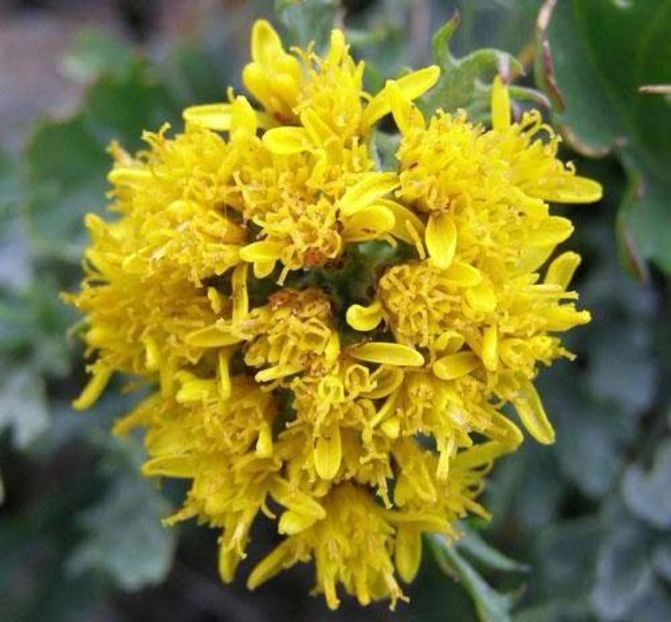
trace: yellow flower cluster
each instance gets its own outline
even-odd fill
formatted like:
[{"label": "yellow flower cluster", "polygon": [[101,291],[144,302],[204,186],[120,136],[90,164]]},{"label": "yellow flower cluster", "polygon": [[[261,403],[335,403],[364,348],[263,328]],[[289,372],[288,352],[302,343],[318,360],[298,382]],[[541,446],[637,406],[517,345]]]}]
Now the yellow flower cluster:
[{"label": "yellow flower cluster", "polygon": [[[118,434],[140,425],[146,429],[146,476],[184,478],[192,482],[184,505],[167,523],[195,517],[221,530],[219,566],[223,581],[231,581],[244,555],[255,520],[273,521],[284,539],[248,576],[251,589],[297,562],[315,561],[316,586],[332,609],[339,605],[338,586],[364,604],[379,599],[405,599],[399,580],[411,582],[420,565],[422,531],[458,535],[454,522],[471,514],[488,517],[476,500],[494,460],[519,446],[523,435],[502,408],[510,402],[529,433],[544,444],[555,438],[533,383],[539,365],[568,355],[556,334],[589,321],[588,312],[575,310],[576,293],[567,289],[580,257],[567,251],[544,264],[572,231],[571,221],[550,214],[548,202],[590,202],[600,198],[601,188],[557,159],[558,139],[534,110],[512,123],[507,91],[497,77],[492,87],[492,129],[440,110],[427,121],[412,102],[435,84],[440,70],[432,66],[391,81],[375,96],[363,91],[363,64],[352,60],[342,32],[333,30],[329,52],[319,58],[311,48],[287,52],[269,22],[257,21],[252,32],[252,60],[244,69],[243,82],[260,107],[230,92],[228,102],[187,108],[183,133],[167,138],[167,127],[144,136],[148,148],[133,157],[113,144],[111,223],[91,214],[86,221],[92,240],[85,257],[86,276],[79,293],[66,296],[86,317],[85,339],[92,378],[74,406],[87,409],[99,396],[114,373],[129,374],[156,389],[115,426]],[[379,171],[372,144],[377,121],[391,113],[401,134],[395,171]]]}]

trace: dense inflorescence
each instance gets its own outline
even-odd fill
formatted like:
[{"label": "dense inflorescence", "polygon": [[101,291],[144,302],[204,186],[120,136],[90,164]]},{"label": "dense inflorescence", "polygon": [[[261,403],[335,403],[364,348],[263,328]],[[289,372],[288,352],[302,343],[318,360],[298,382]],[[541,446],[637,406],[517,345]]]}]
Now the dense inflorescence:
[{"label": "dense inflorescence", "polygon": [[[192,482],[184,505],[167,523],[197,517],[220,530],[220,572],[224,581],[232,581],[257,520],[274,521],[285,539],[254,568],[247,582],[252,589],[294,563],[314,560],[317,586],[330,607],[338,607],[338,585],[361,601],[405,598],[398,581],[412,582],[421,558],[421,532],[430,531],[458,537],[454,522],[469,515],[489,516],[476,499],[495,459],[518,448],[523,435],[503,407],[511,403],[529,433],[544,444],[555,438],[533,383],[539,366],[570,355],[556,335],[591,319],[575,307],[576,293],[567,289],[580,256],[554,250],[573,233],[570,220],[550,214],[548,202],[589,202],[600,198],[600,187],[557,159],[558,139],[534,110],[512,122],[507,91],[498,77],[492,85],[492,128],[470,122],[464,113],[437,112],[427,120],[412,102],[435,84],[440,71],[432,66],[391,81],[375,96],[363,91],[363,65],[351,58],[342,32],[334,30],[327,55],[319,58],[311,48],[287,53],[271,25],[259,20],[252,34],[252,61],[244,68],[243,82],[260,107],[231,92],[228,102],[187,108],[184,132],[170,139],[167,126],[144,136],[147,148],[133,157],[115,143],[110,150],[115,162],[110,174],[113,221],[89,214],[86,223],[91,235],[81,292],[66,296],[86,317],[85,341],[92,379],[74,405],[86,409],[99,397],[114,373],[127,374],[154,390],[115,426],[118,434],[140,425],[146,430],[146,476],[184,478]],[[373,149],[376,122],[390,113],[401,133],[394,170],[382,170]]]}]

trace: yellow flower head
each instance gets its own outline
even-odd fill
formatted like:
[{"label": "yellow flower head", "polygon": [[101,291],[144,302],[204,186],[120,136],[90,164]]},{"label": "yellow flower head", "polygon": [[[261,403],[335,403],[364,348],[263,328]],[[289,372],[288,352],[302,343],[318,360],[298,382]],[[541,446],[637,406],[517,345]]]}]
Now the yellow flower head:
[{"label": "yellow flower head", "polygon": [[[570,220],[551,215],[549,202],[587,202],[600,198],[600,187],[557,159],[558,139],[534,110],[512,123],[507,91],[497,77],[492,88],[492,128],[470,122],[465,113],[436,112],[427,121],[412,102],[435,83],[439,70],[431,66],[398,78],[374,96],[363,90],[363,63],[352,60],[343,32],[335,29],[324,57],[309,49],[287,51],[269,23],[259,20],[252,32],[252,60],[244,69],[243,82],[262,110],[230,92],[228,102],[188,107],[183,132],[169,138],[167,126],[144,136],[148,148],[133,156],[113,144],[111,220],[86,216],[91,242],[84,259],[85,276],[79,293],[65,295],[86,317],[83,335],[92,378],[74,405],[83,409],[94,403],[116,372],[156,388],[115,425],[119,435],[138,425],[146,430],[145,476],[183,478],[191,484],[183,506],[166,523],[195,518],[220,530],[219,569],[223,581],[230,582],[245,559],[253,524],[262,513],[285,539],[250,572],[248,584],[251,589],[298,562],[314,561],[316,589],[334,609],[345,592],[365,605],[377,599],[406,600],[400,582],[412,582],[420,564],[423,531],[460,536],[454,522],[472,515],[489,518],[477,498],[496,459],[517,449],[524,437],[504,406],[511,404],[528,432],[543,444],[554,441],[554,432],[533,383],[540,365],[570,356],[558,334],[591,319],[576,307],[577,294],[568,288],[581,257],[554,249],[573,232]],[[390,111],[401,133],[396,164],[383,171],[371,143],[375,124]]]}]

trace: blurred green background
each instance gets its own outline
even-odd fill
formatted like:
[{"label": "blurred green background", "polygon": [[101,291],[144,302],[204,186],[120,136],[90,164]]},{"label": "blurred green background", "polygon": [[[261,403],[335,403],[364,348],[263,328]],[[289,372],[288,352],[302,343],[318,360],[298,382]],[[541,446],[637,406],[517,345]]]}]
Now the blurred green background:
[{"label": "blurred green background", "polygon": [[[247,622],[345,620],[562,622],[596,620],[664,622],[671,619],[671,331],[668,279],[671,268],[671,94],[638,92],[640,86],[671,84],[671,2],[664,0],[561,0],[557,3],[534,0],[315,0],[270,2],[221,0],[0,0],[0,507],[0,620]],[[392,614],[384,605],[361,610],[347,599],[337,613],[328,612],[320,598],[309,597],[312,568],[296,567],[252,594],[241,581],[222,587],[216,573],[216,532],[190,523],[164,531],[159,522],[183,497],[182,485],[166,481],[160,489],[137,475],[142,458],[141,439],[114,439],[107,433],[111,421],[128,407],[118,392],[109,391],[90,413],[75,414],[69,405],[84,383],[81,351],[75,337],[77,317],[59,301],[58,292],[77,288],[85,212],[105,210],[107,143],[115,137],[131,150],[139,147],[142,128],[156,129],[166,120],[179,130],[181,109],[188,104],[222,100],[247,58],[250,24],[259,16],[272,16],[295,42],[322,41],[334,22],[346,25],[355,56],[369,58],[366,79],[372,87],[403,68],[432,62],[431,35],[459,9],[462,21],[451,42],[437,41],[433,51],[446,76],[426,103],[451,109],[466,105],[475,117],[485,115],[486,83],[497,69],[519,74],[517,99],[553,103],[546,112],[565,137],[565,157],[605,186],[605,198],[597,205],[566,209],[578,231],[569,244],[584,255],[577,282],[582,305],[593,312],[593,323],[570,334],[569,345],[578,355],[578,363],[561,362],[541,373],[541,393],[558,433],[557,444],[547,449],[527,440],[521,451],[501,461],[491,476],[484,501],[495,517],[489,525],[463,525],[467,535],[458,545],[435,553],[426,545],[421,574],[410,589],[411,602]],[[252,562],[277,536],[262,526],[254,536]],[[472,53],[483,46],[500,50]]]}]

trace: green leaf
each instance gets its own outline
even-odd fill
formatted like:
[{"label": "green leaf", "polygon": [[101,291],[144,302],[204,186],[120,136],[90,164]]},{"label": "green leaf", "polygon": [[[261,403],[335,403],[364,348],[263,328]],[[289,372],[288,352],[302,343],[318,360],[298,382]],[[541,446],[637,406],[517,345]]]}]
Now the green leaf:
[{"label": "green leaf", "polygon": [[597,156],[613,151],[620,156],[631,180],[631,188],[622,205],[618,234],[622,251],[630,266],[641,272],[640,259],[653,261],[664,270],[671,271],[671,247],[667,243],[671,220],[668,198],[671,188],[667,177],[671,166],[671,101],[667,95],[640,92],[644,85],[671,84],[671,0],[652,2],[616,2],[612,0],[574,0],[557,3],[547,0],[539,21],[537,65],[537,78],[547,92],[564,110],[555,117],[570,145],[583,154]]},{"label": "green leaf", "polygon": [[668,582],[671,582],[671,542],[666,542],[661,544],[660,544],[654,549],[652,557],[653,566],[658,575]]},{"label": "green leaf", "polygon": [[45,431],[49,425],[49,418],[45,398],[43,381],[30,369],[23,367],[16,367],[12,369],[0,368],[0,431],[4,428],[9,428],[12,433],[12,438],[15,446],[20,449],[24,449]]},{"label": "green leaf", "polygon": [[506,556],[485,541],[477,531],[470,527],[462,523],[457,527],[463,534],[456,544],[459,551],[464,555],[472,560],[489,569],[507,572],[526,572],[530,569],[528,565],[518,562]]},{"label": "green leaf", "polygon": [[64,73],[71,79],[79,82],[88,82],[104,73],[118,74],[122,75],[129,67],[134,54],[131,44],[121,39],[108,31],[91,28],[86,28],[77,33],[72,47],[65,56],[63,60]]},{"label": "green leaf", "polygon": [[515,614],[513,618],[513,622],[584,622],[590,619],[588,603],[582,600],[557,598],[552,598],[538,605],[529,607]]},{"label": "green leaf", "polygon": [[100,211],[106,187],[105,176],[111,162],[105,151],[105,144],[93,134],[81,115],[70,120],[61,122],[43,121],[37,128],[27,149],[28,185],[28,217],[31,240],[38,254],[66,259],[75,262],[79,261],[84,240],[83,216],[90,211]]},{"label": "green leaf", "polygon": [[88,92],[82,110],[86,122],[104,144],[116,139],[127,149],[134,151],[143,145],[141,138],[143,130],[157,131],[165,122],[181,127],[181,112],[171,97],[166,87],[160,82],[149,65],[142,60],[137,60],[130,65],[124,74],[104,74]]},{"label": "green leaf", "polygon": [[[523,67],[517,59],[509,53],[494,49],[479,49],[457,60],[450,50],[450,42],[460,22],[459,14],[455,14],[447,23],[437,30],[433,37],[432,46],[434,59],[441,69],[441,76],[439,82],[425,97],[426,109],[432,111],[438,108],[442,108],[448,111],[455,111],[460,108],[467,109],[471,118],[484,118],[489,114],[490,86],[493,77],[498,73],[502,74],[506,80],[523,73]],[[511,87],[511,96],[517,99],[533,101],[540,105],[547,105],[547,101],[543,95],[531,89]]]},{"label": "green leaf", "polygon": [[628,524],[617,529],[603,542],[597,562],[595,582],[591,594],[591,604],[596,614],[607,620],[636,619],[629,617],[630,609],[636,605],[638,600],[652,588],[654,579],[653,571],[649,562],[646,536],[637,524]]},{"label": "green leaf", "polygon": [[95,506],[84,511],[78,518],[87,535],[73,552],[68,562],[69,569],[77,575],[93,570],[100,570],[107,574],[124,590],[136,590],[146,585],[159,583],[169,572],[173,557],[175,541],[175,530],[162,527],[161,521],[169,512],[169,506],[154,486],[148,481],[141,478],[135,470],[126,465],[124,470],[115,467],[115,476],[105,497]]},{"label": "green leaf", "polygon": [[314,41],[318,51],[324,50],[327,46],[331,30],[340,4],[339,0],[275,0],[275,10],[278,17],[288,30],[291,43],[303,47]]},{"label": "green leaf", "polygon": [[510,613],[521,594],[519,591],[511,593],[501,593],[492,588],[460,553],[455,545],[445,540],[444,536],[432,535],[428,540],[439,567],[449,576],[460,582],[473,600],[480,620],[484,622],[505,622],[511,620]]},{"label": "green leaf", "polygon": [[604,526],[597,518],[589,517],[551,524],[537,535],[534,550],[534,571],[531,576],[535,581],[535,588],[544,597],[548,599],[560,598],[566,600],[586,598],[592,581],[599,547],[604,533]]},{"label": "green leaf", "polygon": [[25,285],[30,276],[31,268],[31,260],[25,240],[25,234],[20,221],[21,193],[20,174],[17,157],[6,152],[0,147],[0,286],[6,286],[10,288],[19,288]]},{"label": "green leaf", "polygon": [[653,467],[648,474],[638,465],[632,465],[627,469],[622,485],[622,496],[629,510],[642,520],[654,527],[661,529],[671,529],[671,439],[668,439],[657,448]]},{"label": "green leaf", "polygon": [[179,115],[166,89],[155,82],[154,76],[143,62],[137,60],[126,72],[104,75],[89,87],[80,113],[65,121],[45,121],[38,126],[29,143],[27,151],[28,192],[27,211],[31,240],[38,255],[78,263],[85,240],[83,216],[90,211],[101,211],[105,201],[106,175],[111,166],[111,160],[105,150],[112,139],[118,140],[131,151],[140,147],[143,129],[157,130],[165,121],[178,121]]}]

